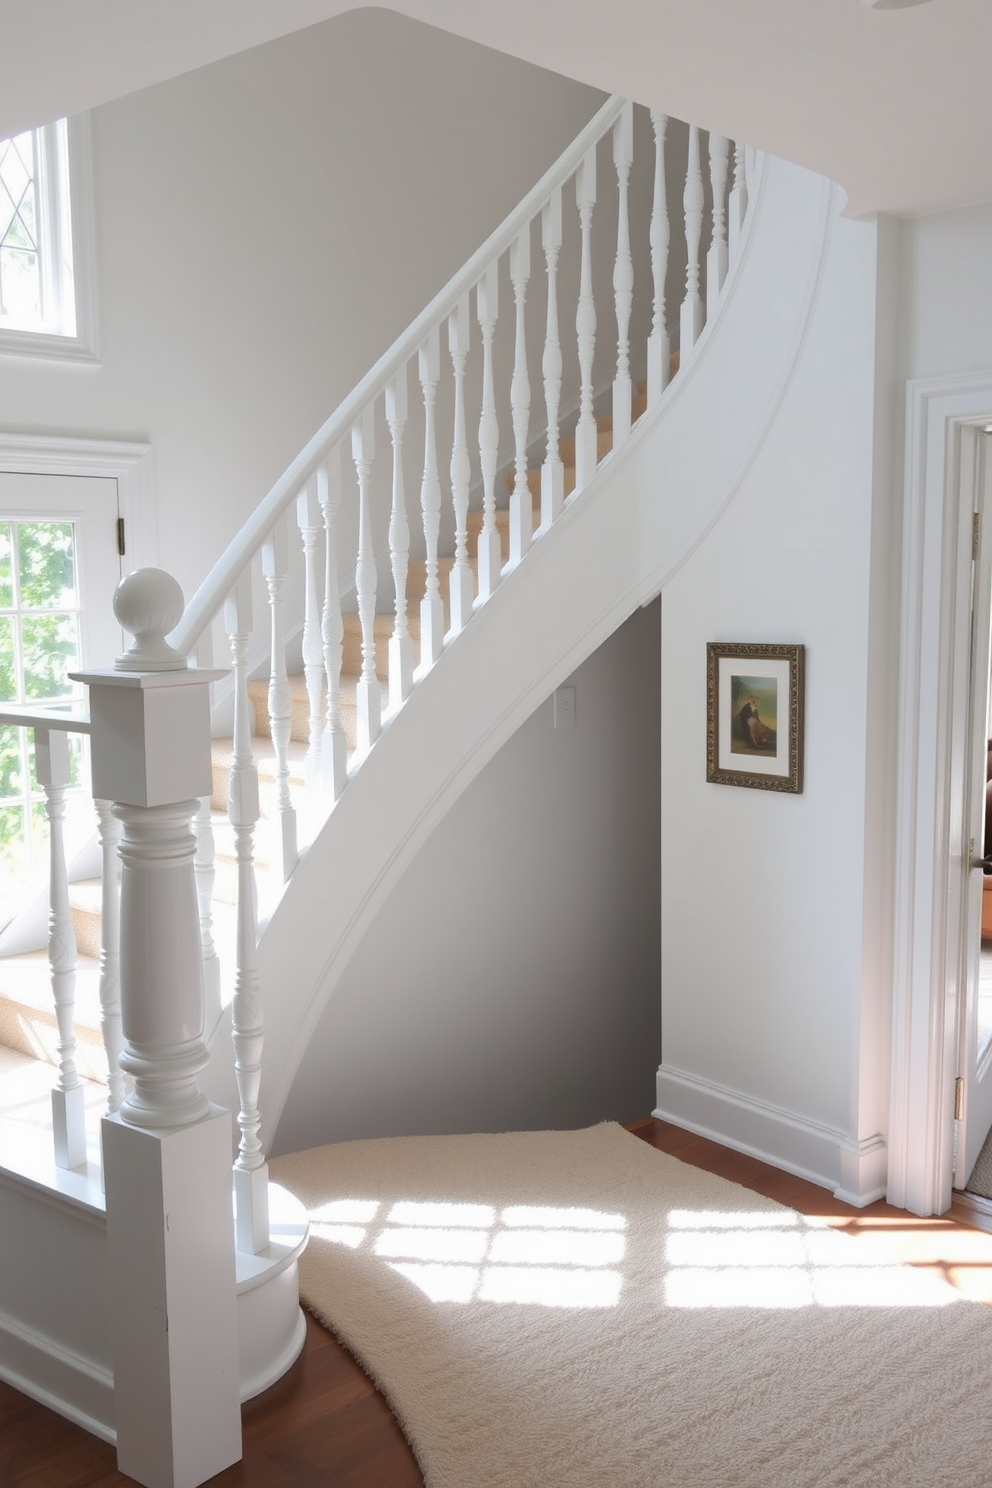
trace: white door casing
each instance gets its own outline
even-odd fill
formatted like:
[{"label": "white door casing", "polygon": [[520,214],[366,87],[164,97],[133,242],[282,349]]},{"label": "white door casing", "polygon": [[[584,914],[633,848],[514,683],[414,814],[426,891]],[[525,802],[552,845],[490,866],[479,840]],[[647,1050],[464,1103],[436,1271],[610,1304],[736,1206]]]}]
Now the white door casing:
[{"label": "white door casing", "polygon": [[907,395],[906,469],[900,626],[898,745],[896,793],[896,862],[888,1201],[922,1215],[944,1212],[951,1200],[954,1126],[954,1087],[959,1055],[961,956],[968,932],[969,837],[967,803],[974,473],[983,428],[992,421],[992,372],[909,383]]}]

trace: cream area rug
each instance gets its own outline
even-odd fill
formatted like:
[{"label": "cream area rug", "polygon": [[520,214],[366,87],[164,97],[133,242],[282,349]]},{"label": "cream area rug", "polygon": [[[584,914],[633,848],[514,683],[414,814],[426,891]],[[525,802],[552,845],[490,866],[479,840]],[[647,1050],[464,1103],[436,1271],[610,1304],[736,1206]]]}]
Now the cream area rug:
[{"label": "cream area rug", "polygon": [[353,1352],[389,1400],[419,1460],[428,1488],[910,1488],[987,1488],[992,1482],[992,1310],[907,1267],[874,1264],[857,1243],[817,1222],[657,1151],[609,1123],[580,1131],[355,1141],[274,1160],[272,1175],[301,1198],[312,1216],[312,1238],[300,1265],[303,1301]]}]

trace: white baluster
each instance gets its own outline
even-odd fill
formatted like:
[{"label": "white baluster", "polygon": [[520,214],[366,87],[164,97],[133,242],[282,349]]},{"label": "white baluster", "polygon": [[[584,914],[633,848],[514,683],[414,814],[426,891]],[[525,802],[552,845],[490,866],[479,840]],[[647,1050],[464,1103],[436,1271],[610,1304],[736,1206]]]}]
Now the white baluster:
[{"label": "white baluster", "polygon": [[232,1010],[232,1033],[239,1098],[240,1145],[234,1171],[237,1247],[255,1254],[268,1243],[266,1172],[258,1135],[260,1121],[258,1104],[261,1070],[262,1032],[261,1005],[257,963],[257,906],[254,867],[254,835],[259,815],[258,774],[252,748],[247,660],[252,624],[251,580],[246,573],[225,605],[225,627],[230,640],[234,678],[234,707],[233,750],[228,789],[228,813],[234,833],[237,868],[237,902],[235,989]]},{"label": "white baluster", "polygon": [[476,289],[477,315],[483,342],[483,386],[478,436],[483,487],[483,524],[477,545],[479,601],[483,602],[493,594],[500,580],[502,565],[501,543],[496,523],[495,480],[498,462],[499,434],[495,400],[493,368],[493,342],[498,313],[498,264],[493,263],[487,270]]},{"label": "white baluster", "polygon": [[545,345],[542,366],[547,423],[547,450],[541,473],[541,526],[547,529],[561,512],[564,500],[564,469],[559,446],[559,416],[563,363],[558,321],[557,284],[558,263],[562,242],[562,195],[559,187],[542,210],[542,246],[545,258],[547,282],[547,312]]},{"label": "white baluster", "polygon": [[712,317],[727,273],[728,257],[726,206],[729,142],[725,136],[711,133],[709,137],[709,153],[712,206],[712,227],[711,240],[707,255],[706,306],[707,318]]},{"label": "white baluster", "polygon": [[[213,891],[215,879],[215,860],[214,839],[211,821],[211,797],[205,795],[200,801],[193,823],[195,843],[194,870],[198,904],[204,980],[205,1023],[210,1037],[217,1025],[222,1013],[220,963],[213,936]],[[106,885],[103,898],[106,903]]]},{"label": "white baluster", "polygon": [[287,672],[284,627],[284,590],[288,564],[288,547],[285,520],[281,518],[261,549],[261,565],[268,592],[271,628],[270,680],[268,694],[268,707],[275,764],[276,805],[283,879],[288,880],[298,861],[296,817],[290,791],[289,747],[292,725],[292,704]]},{"label": "white baluster", "polygon": [[511,412],[515,446],[515,465],[514,486],[510,501],[510,564],[518,564],[530,546],[533,530],[533,502],[528,483],[527,462],[527,442],[530,408],[530,384],[527,363],[525,312],[526,293],[530,275],[530,224],[520,232],[510,250],[510,273],[515,305],[515,351],[510,393]]},{"label": "white baluster", "polygon": [[680,355],[683,361],[700,334],[704,323],[704,308],[700,293],[700,245],[704,204],[704,186],[700,165],[699,132],[695,125],[690,125],[687,169],[683,200],[687,253],[686,288],[681,310],[680,325]]},{"label": "white baluster", "polygon": [[395,598],[394,608],[395,618],[388,654],[390,708],[396,711],[412,691],[413,665],[413,645],[409,629],[407,591],[410,537],[405,495],[402,453],[402,445],[408,414],[408,391],[407,368],[405,364],[385,389],[385,405],[392,449],[392,495],[389,534],[390,556]]},{"label": "white baluster", "polygon": [[369,482],[374,451],[374,410],[370,407],[352,431],[352,451],[359,491],[359,527],[356,569],[356,588],[362,636],[362,668],[356,690],[359,751],[366,752],[378,737],[381,727],[381,690],[375,669],[375,625],[377,574],[371,527]]},{"label": "white baluster", "polygon": [[633,107],[628,101],[613,126],[613,151],[618,187],[618,236],[613,281],[618,340],[617,347],[617,369],[613,387],[613,450],[619,448],[629,435],[632,415],[632,385],[630,372],[629,329],[633,298],[634,273],[630,246],[628,197],[630,172],[633,158]]},{"label": "white baluster", "polygon": [[460,633],[471,616],[473,605],[473,577],[469,561],[467,541],[467,521],[471,472],[466,429],[464,386],[466,362],[470,343],[469,299],[466,293],[448,318],[448,339],[453,371],[455,398],[452,453],[450,467],[450,476],[455,522],[455,559],[449,582],[450,613],[452,634]]},{"label": "white baluster", "polygon": [[336,526],[341,497],[341,453],[338,447],[317,471],[317,495],[323,515],[325,536],[325,581],[321,628],[326,687],[326,720],[322,751],[322,769],[324,790],[330,802],[337,801],[347,781],[347,740],[341,712],[340,680],[343,654],[343,624],[341,615],[336,553]]},{"label": "white baluster", "polygon": [[729,253],[732,257],[736,252],[747,210],[748,196],[746,181],[745,148],[743,142],[737,141],[734,147],[734,172],[728,207],[729,235]]},{"label": "white baluster", "polygon": [[443,650],[444,628],[443,604],[439,588],[437,554],[440,522],[441,494],[437,463],[435,416],[436,391],[440,373],[440,354],[439,333],[436,327],[429,334],[419,353],[419,373],[425,410],[425,440],[424,463],[421,491],[421,504],[426,553],[426,592],[421,602],[420,673],[425,673],[439,658]]},{"label": "white baluster", "polygon": [[305,599],[302,656],[308,703],[308,745],[305,766],[305,776],[308,795],[316,796],[321,780],[323,653],[318,596],[318,541],[322,525],[322,518],[317,493],[317,478],[314,474],[297,497],[297,520],[304,555]]},{"label": "white baluster", "polygon": [[581,230],[581,255],[580,284],[576,318],[577,347],[580,370],[580,408],[575,437],[576,491],[581,491],[594,474],[598,463],[597,432],[593,409],[593,363],[597,321],[592,283],[591,234],[592,215],[596,200],[596,156],[594,148],[585,157],[576,174],[576,194]]},{"label": "white baluster", "polygon": [[35,726],[36,777],[44,789],[50,832],[50,904],[48,949],[53,994],[59,1037],[59,1074],[57,1087],[52,1092],[55,1162],[60,1168],[72,1168],[86,1162],[84,1089],[76,1065],[76,1040],[73,1032],[77,951],[69,902],[63,828],[65,809],[65,791],[70,779],[70,761],[66,732]]},{"label": "white baluster", "polygon": [[108,1069],[108,1112],[112,1114],[119,1110],[125,1094],[125,1079],[119,1063],[123,1045],[120,985],[120,896],[118,846],[120,835],[120,824],[109,801],[97,799],[94,803],[98,818],[98,832],[102,860],[101,883],[101,944],[99,994],[101,1010],[101,1028]]},{"label": "white baluster", "polygon": [[653,292],[653,313],[652,328],[648,344],[648,403],[653,406],[669,381],[670,346],[667,328],[666,283],[670,241],[670,227],[668,210],[665,159],[665,142],[668,119],[664,113],[652,110],[651,117],[655,148],[655,168],[650,240]]}]

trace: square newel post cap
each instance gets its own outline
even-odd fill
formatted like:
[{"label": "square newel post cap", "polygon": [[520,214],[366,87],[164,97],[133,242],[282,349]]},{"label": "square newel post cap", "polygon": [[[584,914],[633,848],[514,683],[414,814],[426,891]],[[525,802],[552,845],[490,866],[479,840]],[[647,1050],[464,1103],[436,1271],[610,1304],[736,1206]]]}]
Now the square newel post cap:
[{"label": "square newel post cap", "polygon": [[92,786],[94,797],[147,808],[205,796],[212,790],[209,684],[227,674],[224,670],[191,668],[164,638],[182,619],[183,595],[174,578],[159,569],[144,569],[125,576],[115,593],[114,610],[123,627],[135,636],[134,643],[112,668],[70,674],[89,687],[92,752]]}]

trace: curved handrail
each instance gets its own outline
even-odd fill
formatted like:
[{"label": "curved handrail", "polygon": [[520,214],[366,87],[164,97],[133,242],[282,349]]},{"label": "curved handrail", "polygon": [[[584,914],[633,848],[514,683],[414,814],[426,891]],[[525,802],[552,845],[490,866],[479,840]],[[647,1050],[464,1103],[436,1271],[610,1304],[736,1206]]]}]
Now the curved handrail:
[{"label": "curved handrail", "polygon": [[347,436],[373,401],[418,351],[428,334],[454,310],[462,296],[476,285],[488,267],[508,250],[523,228],[531,222],[558,186],[567,180],[620,116],[625,100],[612,95],[526,196],[381,357],[318,430],[269,491],[215,563],[186,607],[183,618],[168,639],[181,653],[189,655],[227,597],[241,572],[261,547],[281,515],[331,451]]}]

